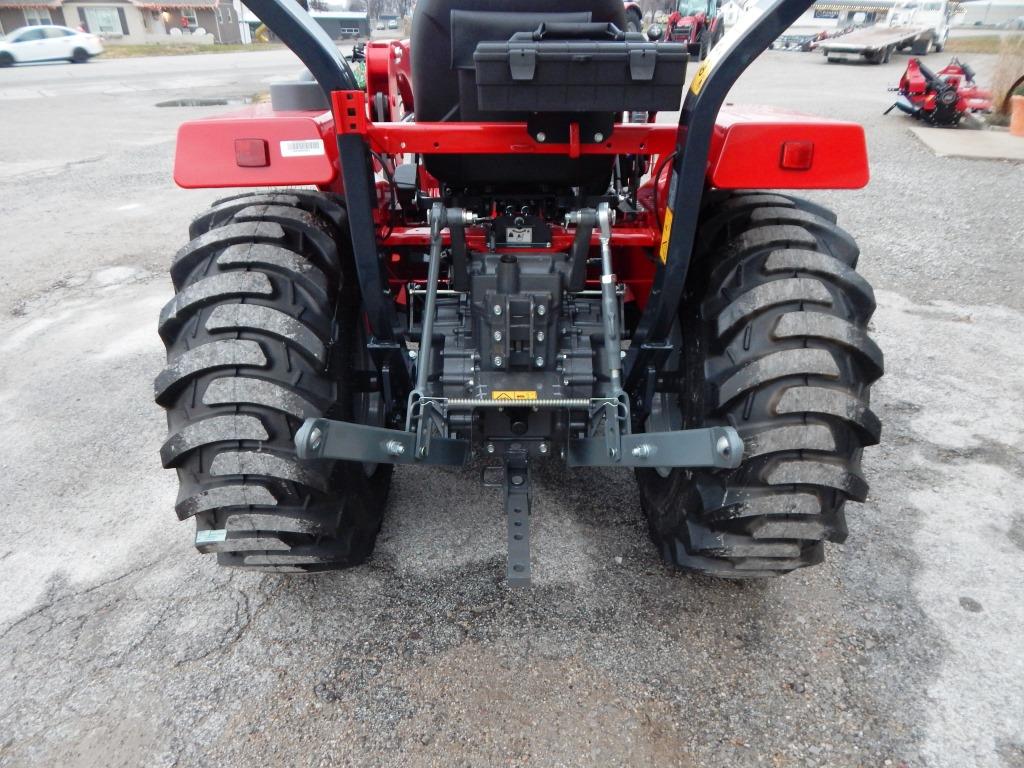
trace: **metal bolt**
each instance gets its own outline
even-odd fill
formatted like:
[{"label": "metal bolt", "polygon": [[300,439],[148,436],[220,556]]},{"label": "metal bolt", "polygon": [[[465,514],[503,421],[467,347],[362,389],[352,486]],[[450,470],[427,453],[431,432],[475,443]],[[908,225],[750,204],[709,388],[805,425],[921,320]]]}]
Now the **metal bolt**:
[{"label": "metal bolt", "polygon": [[543,342],[545,339],[545,335],[543,331],[538,331],[536,335],[536,338],[538,342]]},{"label": "metal bolt", "polygon": [[496,355],[493,359],[493,364],[497,367],[501,367],[504,361],[502,356]]},{"label": "metal bolt", "polygon": [[570,384],[570,380],[568,377],[564,377],[566,378],[563,378],[563,385],[567,386]]},{"label": "metal bolt", "polygon": [[486,450],[488,454],[494,454],[496,449],[494,444],[492,443],[488,443],[486,447]]},{"label": "metal bolt", "polygon": [[495,304],[493,307],[493,313],[499,317],[502,313],[502,308],[500,304]]},{"label": "metal bolt", "polygon": [[415,350],[408,350],[408,355],[411,361],[417,359],[417,351]]},{"label": "metal bolt", "polygon": [[424,446],[419,448],[418,453],[419,458],[423,458],[427,456],[427,448],[428,447]]},{"label": "metal bolt", "polygon": [[476,384],[475,383],[474,379],[471,378],[467,380],[466,385],[468,387],[472,387]]},{"label": "metal bolt", "polygon": [[594,135],[594,141],[597,142],[602,142],[604,139],[604,135],[600,132],[596,132]]},{"label": "metal bolt", "polygon": [[716,450],[722,457],[727,458],[731,455],[731,448],[729,439],[725,436],[721,436],[716,443]]},{"label": "metal bolt", "polygon": [[624,350],[620,350],[620,357],[621,359],[625,359],[627,355],[627,352]]},{"label": "metal bolt", "polygon": [[502,340],[503,336],[501,331],[496,329],[493,333],[493,337],[494,341],[499,342]]},{"label": "metal bolt", "polygon": [[539,445],[539,453],[546,455],[549,451],[549,447],[547,443],[543,442]]},{"label": "metal bolt", "polygon": [[546,141],[546,134],[543,132],[538,132],[536,137],[537,141],[542,143]]},{"label": "metal bolt", "polygon": [[311,450],[318,450],[322,443],[323,434],[320,428],[314,427],[310,434],[308,444]]},{"label": "metal bolt", "polygon": [[544,316],[546,313],[546,309],[545,305],[542,304],[537,306],[537,314],[540,316]]},{"label": "metal bolt", "polygon": [[397,457],[403,455],[405,451],[405,447],[399,440],[387,440],[385,447],[387,452],[390,456]]},{"label": "metal bolt", "polygon": [[631,452],[634,457],[643,459],[649,457],[652,452],[652,445],[644,443],[633,448]]},{"label": "metal bolt", "polygon": [[511,484],[515,486],[521,486],[524,482],[524,477],[521,475],[513,475],[511,478]]},{"label": "metal bolt", "polygon": [[545,362],[544,358],[542,356],[538,356],[535,360],[535,365],[538,367],[543,367]]}]

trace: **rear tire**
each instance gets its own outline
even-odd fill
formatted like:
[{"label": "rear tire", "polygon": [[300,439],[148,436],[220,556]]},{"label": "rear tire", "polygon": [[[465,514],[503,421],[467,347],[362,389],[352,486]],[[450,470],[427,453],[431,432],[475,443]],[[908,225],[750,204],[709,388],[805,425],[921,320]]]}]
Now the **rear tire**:
[{"label": "rear tire", "polygon": [[638,470],[641,500],[654,541],[667,561],[683,568],[733,578],[777,575],[823,561],[823,541],[842,542],[847,534],[843,507],[848,500],[863,501],[868,489],[860,471],[861,449],[878,442],[881,424],[869,408],[869,387],[882,374],[882,354],[865,332],[876,303],[870,286],[854,270],[859,251],[851,237],[835,225],[835,217],[819,206],[782,195],[751,193],[722,196],[708,209],[701,225],[693,272],[680,312],[680,390],[660,396],[659,420],[651,429],[732,425],[745,441],[744,462],[735,470]]},{"label": "rear tire", "polygon": [[72,52],[71,62],[80,64],[81,63],[86,63],[89,58],[88,52],[81,48],[77,48]]},{"label": "rear tire", "polygon": [[176,255],[171,274],[177,295],[162,311],[159,330],[167,348],[168,365],[155,382],[156,401],[167,410],[169,435],[160,453],[165,467],[177,469],[180,487],[176,510],[180,519],[195,518],[197,549],[217,553],[220,564],[269,570],[310,571],[355,566],[370,557],[380,527],[391,476],[390,464],[368,468],[353,462],[299,461],[293,438],[304,419],[323,416],[347,420],[366,420],[367,394],[353,391],[363,350],[360,297],[355,281],[345,281],[348,253],[345,209],[321,194],[289,191],[277,194],[257,193],[221,200],[190,227],[192,241]]}]

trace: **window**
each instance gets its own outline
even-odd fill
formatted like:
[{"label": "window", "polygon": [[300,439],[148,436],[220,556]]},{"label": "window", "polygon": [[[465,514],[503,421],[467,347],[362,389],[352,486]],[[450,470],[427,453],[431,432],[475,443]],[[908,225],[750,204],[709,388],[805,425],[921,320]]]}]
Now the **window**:
[{"label": "window", "polygon": [[22,33],[17,37],[11,41],[20,43],[43,39],[45,33],[43,29],[31,29]]},{"label": "window", "polygon": [[217,19],[219,23],[229,23],[233,21],[232,16],[232,10],[230,5],[219,5],[217,7]]},{"label": "window", "polygon": [[44,30],[45,37],[52,39],[56,39],[74,35],[75,33],[69,30],[51,26]]},{"label": "window", "polygon": [[96,34],[120,35],[124,33],[116,7],[84,7],[86,22],[89,32]]},{"label": "window", "polygon": [[45,25],[50,25],[53,23],[48,8],[25,8],[24,13],[26,25],[30,26]]},{"label": "window", "polygon": [[194,28],[198,26],[198,22],[195,9],[191,8],[180,8],[181,18],[187,21],[187,26],[190,28]]}]

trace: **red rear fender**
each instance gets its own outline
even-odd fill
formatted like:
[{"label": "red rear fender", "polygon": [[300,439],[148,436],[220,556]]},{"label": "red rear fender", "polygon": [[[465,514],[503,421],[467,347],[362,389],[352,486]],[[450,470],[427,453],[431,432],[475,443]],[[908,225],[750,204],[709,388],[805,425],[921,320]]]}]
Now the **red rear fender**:
[{"label": "red rear fender", "polygon": [[725,106],[720,113],[709,153],[708,180],[711,186],[724,189],[756,188],[768,189],[862,188],[870,181],[864,129],[858,124],[763,108]]},{"label": "red rear fender", "polygon": [[[274,112],[265,103],[232,114],[183,123],[178,131],[173,180],[182,188],[253,187],[307,185],[330,186],[337,176],[337,149],[331,112]],[[266,165],[251,165],[252,158],[239,155],[239,147],[251,148],[254,141],[262,143]]]}]

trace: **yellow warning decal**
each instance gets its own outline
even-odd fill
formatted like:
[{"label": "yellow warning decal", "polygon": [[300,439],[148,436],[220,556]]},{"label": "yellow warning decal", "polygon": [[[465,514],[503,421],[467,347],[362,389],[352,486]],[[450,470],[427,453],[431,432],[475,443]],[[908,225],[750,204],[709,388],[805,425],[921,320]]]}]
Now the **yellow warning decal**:
[{"label": "yellow warning decal", "polygon": [[712,61],[706,58],[695,74],[691,84],[691,90],[694,95],[698,95],[712,68]]},{"label": "yellow warning decal", "polygon": [[668,251],[669,247],[670,235],[673,219],[673,212],[670,207],[666,207],[659,253],[660,260],[663,264],[667,262]]},{"label": "yellow warning decal", "polygon": [[536,391],[497,390],[498,391],[492,391],[491,396],[492,400],[503,400],[514,401],[535,400],[539,399]]}]

